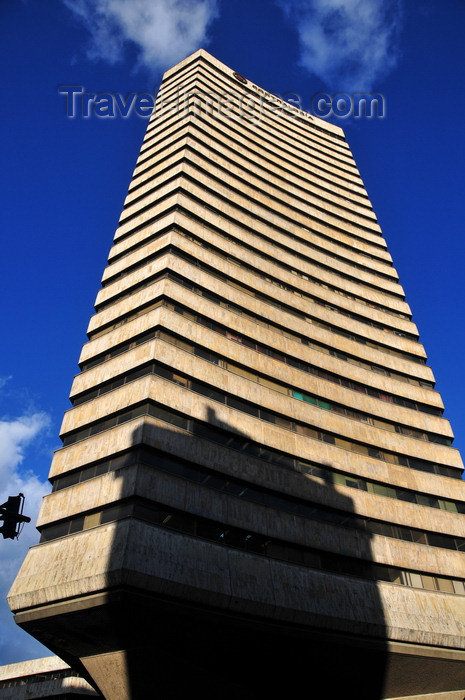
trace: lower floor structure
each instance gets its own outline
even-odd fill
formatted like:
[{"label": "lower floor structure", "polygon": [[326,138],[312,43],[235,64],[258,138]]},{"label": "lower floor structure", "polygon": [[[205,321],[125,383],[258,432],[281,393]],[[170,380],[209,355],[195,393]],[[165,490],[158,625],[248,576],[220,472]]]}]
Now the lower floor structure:
[{"label": "lower floor structure", "polygon": [[0,700],[81,700],[102,697],[83,677],[57,656],[50,656],[41,658],[0,666]]}]

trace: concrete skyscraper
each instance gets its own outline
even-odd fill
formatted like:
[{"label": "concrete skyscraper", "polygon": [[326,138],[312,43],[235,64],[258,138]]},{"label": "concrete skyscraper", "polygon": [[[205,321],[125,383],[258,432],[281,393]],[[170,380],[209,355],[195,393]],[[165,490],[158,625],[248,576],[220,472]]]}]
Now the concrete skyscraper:
[{"label": "concrete skyscraper", "polygon": [[332,699],[344,694],[366,699],[409,697],[463,698],[465,686],[465,487],[461,477],[463,467],[416,327],[367,194],[341,129],[284,104],[201,49],[167,72],[136,165],[97,298],[61,431],[63,446],[55,454],[49,474],[53,492],[45,497],[39,516],[40,544],[31,548],[8,596],[16,622],[92,681],[107,700],[183,698],[197,691],[205,698],[273,698],[306,690]]}]

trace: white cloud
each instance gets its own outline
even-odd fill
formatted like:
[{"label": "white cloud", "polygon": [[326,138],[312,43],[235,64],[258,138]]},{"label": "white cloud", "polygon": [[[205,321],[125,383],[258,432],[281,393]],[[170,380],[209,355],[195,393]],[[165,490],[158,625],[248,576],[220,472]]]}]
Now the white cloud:
[{"label": "white cloud", "polygon": [[31,415],[26,415],[16,419],[8,420],[0,420],[0,482],[4,487],[4,481],[10,482],[14,482],[21,479],[17,470],[24,458],[24,448],[44,429],[49,426],[49,419],[47,415],[43,413],[34,413]]},{"label": "white cloud", "polygon": [[208,42],[207,30],[210,24],[218,15],[217,0],[129,0],[63,0],[64,3],[85,26],[91,35],[87,53],[88,57],[94,60],[103,60],[112,65],[123,59],[127,45],[132,43],[137,48],[139,66],[145,66],[152,71],[167,69]]},{"label": "white cloud", "polygon": [[395,68],[399,54],[398,39],[402,23],[402,0],[275,0],[296,27],[299,36],[301,53],[300,62],[310,72],[324,81],[332,92],[368,92],[379,89],[376,84]]},{"label": "white cloud", "polygon": [[31,518],[31,522],[24,525],[18,540],[0,538],[0,559],[2,563],[0,570],[0,664],[10,663],[49,654],[48,650],[16,626],[5,599],[9,589],[30,547],[38,542],[38,534],[35,524],[43,495],[50,491],[50,486],[31,471],[22,468],[26,450],[32,448],[39,441],[49,427],[51,421],[47,414],[38,412],[11,419],[0,419],[0,503],[5,503],[9,495],[14,496],[22,492],[25,496],[24,514]]}]

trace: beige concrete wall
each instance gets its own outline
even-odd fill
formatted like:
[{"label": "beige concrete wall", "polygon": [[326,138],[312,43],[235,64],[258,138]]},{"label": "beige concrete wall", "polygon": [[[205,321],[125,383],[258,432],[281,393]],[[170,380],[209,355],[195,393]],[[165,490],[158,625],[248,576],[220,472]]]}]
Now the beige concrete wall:
[{"label": "beige concrete wall", "polygon": [[[408,319],[402,318],[401,314],[411,315],[409,308],[404,302],[373,289],[344,279],[335,271],[331,273],[312,263],[307,263],[297,256],[277,248],[273,243],[262,240],[239,229],[235,233],[238,238],[232,238],[230,226],[227,234],[221,234],[178,212],[173,223],[174,232],[163,231],[156,238],[152,230],[139,233],[140,246],[131,251],[107,268],[104,277],[106,285],[97,298],[97,305],[107,300],[137,281],[137,273],[128,272],[123,278],[117,277],[125,270],[154,254],[170,241],[196,256],[200,253],[192,246],[201,244],[206,249],[203,256],[209,261],[217,255],[230,255],[240,263],[243,258],[244,243],[250,246],[246,262],[259,274],[267,274],[281,280],[304,294],[312,295],[343,310],[355,313],[407,333],[418,335],[417,327]],[[133,247],[135,242],[132,238],[127,245]],[[187,242],[189,235],[194,239],[192,243]],[[166,223],[164,217],[158,225]],[[337,288],[332,290],[329,285]],[[177,233],[178,225],[181,230]]]},{"label": "beige concrete wall", "polygon": [[[39,528],[58,520],[75,516],[84,511],[91,511],[133,496],[150,498],[175,509],[279,540],[400,568],[410,571],[419,571],[441,576],[465,578],[465,561],[462,552],[371,534],[367,531],[341,527],[318,519],[306,519],[289,512],[268,507],[215,490],[147,467],[130,466],[122,471],[112,472],[51,494],[45,497],[37,524]],[[465,524],[452,514],[397,502],[391,503],[384,497],[366,498],[367,494],[352,493],[343,487],[307,484],[306,496],[333,508],[345,500],[345,509],[349,502],[354,513],[361,514],[357,504],[365,502],[367,516],[388,520],[430,531],[440,531],[465,537]],[[396,515],[393,519],[388,506],[392,506]]]},{"label": "beige concrete wall", "polygon": [[[354,634],[387,635],[390,640],[431,645],[441,645],[462,649],[465,645],[465,601],[464,597],[384,583],[378,585],[355,578],[339,576],[284,563],[237,550],[226,548],[177,533],[168,532],[137,521],[125,521],[106,525],[31,549],[21,573],[9,593],[9,603],[13,610],[54,601],[72,595],[83,596],[111,585],[126,584],[139,587],[148,592],[167,593],[200,603],[234,609],[239,613],[253,612],[258,615],[290,622],[298,619],[300,624],[321,625],[325,628]],[[178,566],[178,561],[183,561],[183,567]]]},{"label": "beige concrete wall", "polygon": [[[194,279],[195,283],[240,304],[244,297],[248,300],[241,303],[246,307],[258,312],[282,325],[288,311],[275,308],[271,303],[265,302],[228,285],[220,276],[224,274],[246,287],[270,298],[283,305],[296,310],[303,316],[311,314],[315,322],[321,321],[345,330],[373,343],[421,358],[425,358],[425,351],[420,343],[397,335],[393,332],[384,331],[316,304],[311,304],[301,297],[266,280],[255,276],[250,272],[221,258],[214,261],[218,278],[198,268],[188,261],[182,260],[174,255],[168,254],[152,261],[147,272],[152,276],[164,269],[168,263],[170,268],[188,279]],[[135,292],[131,298],[125,298],[92,317],[88,327],[88,334],[106,325],[116,318],[124,315],[153,299],[154,295],[148,287]],[[368,348],[364,343],[359,351],[350,353],[363,357]],[[196,247],[197,257],[202,258],[202,248]],[[335,333],[322,329],[323,333],[329,333],[332,339]],[[350,346],[350,341],[344,340],[342,344]],[[329,340],[325,343],[330,346],[334,343]],[[380,357],[378,364],[385,364]],[[291,329],[293,325],[289,319],[288,324]],[[382,350],[372,352],[380,352],[383,357]],[[316,338],[319,331],[315,331]]]},{"label": "beige concrete wall", "polygon": [[[213,386],[227,393],[316,428],[384,449],[405,454],[413,454],[428,460],[446,463],[450,457],[450,448],[402,435],[351,419],[306,403],[230,372],[225,372],[222,367],[198,360],[195,356],[163,341],[157,340],[153,342],[153,357],[162,357],[164,363],[187,376]],[[143,377],[81,405],[66,411],[60,432],[64,434],[141,401],[146,397],[155,398],[156,393],[172,406],[180,391],[179,387],[158,377]],[[443,435],[450,433],[449,421],[425,414],[424,422],[420,413],[415,411],[414,416],[419,415],[418,421],[423,429],[434,428]],[[313,377],[313,391],[327,399],[338,398],[336,386]],[[359,405],[361,412],[371,404],[376,409],[384,403],[363,396]],[[392,426],[408,409],[392,406],[390,416]],[[297,371],[292,369],[286,377],[291,382]],[[347,390],[349,406],[352,393]],[[193,402],[201,402],[199,398],[194,398]]]},{"label": "beige concrete wall", "polygon": [[[357,401],[357,409],[369,415],[382,418],[394,425],[396,423],[443,435],[452,435],[450,424],[446,419],[386,402],[360,393],[294,368],[280,361],[259,353],[191,321],[167,308],[160,308],[158,315],[160,325],[202,347],[206,347],[220,356],[237,364],[247,366],[250,370],[271,377],[285,386],[317,396],[351,408]],[[117,375],[123,374],[140,365],[163,356],[165,352],[151,340],[138,347],[83,373],[76,376],[70,394],[72,396],[95,387]],[[199,358],[195,359],[195,367],[199,369],[203,367],[203,374],[194,371],[191,360],[180,351],[175,367],[190,376],[198,376],[208,383],[212,382],[209,372],[211,364]],[[326,368],[341,372],[340,361],[331,362],[332,358],[322,365]],[[420,398],[427,398],[431,401],[428,390],[419,390],[411,394],[420,394]],[[232,368],[230,384],[237,380]]]},{"label": "beige concrete wall", "polygon": [[[83,697],[99,697],[97,693],[84,678],[78,676],[77,674],[48,680],[39,677],[48,674],[70,670],[69,666],[57,656],[51,656],[0,666],[0,700],[35,700],[41,698],[46,699],[56,697],[72,696]],[[35,679],[38,675],[39,679]]]}]

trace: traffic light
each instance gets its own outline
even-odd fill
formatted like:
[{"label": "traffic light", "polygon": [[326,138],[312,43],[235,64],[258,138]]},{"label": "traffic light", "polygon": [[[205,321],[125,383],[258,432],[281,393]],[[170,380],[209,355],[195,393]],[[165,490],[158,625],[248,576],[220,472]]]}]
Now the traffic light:
[{"label": "traffic light", "polygon": [[30,522],[30,518],[22,514],[24,502],[24,496],[21,492],[18,496],[10,496],[6,502],[0,506],[0,520],[3,520],[3,524],[0,530],[4,539],[14,539],[18,537],[20,529],[19,527],[20,523]]}]

